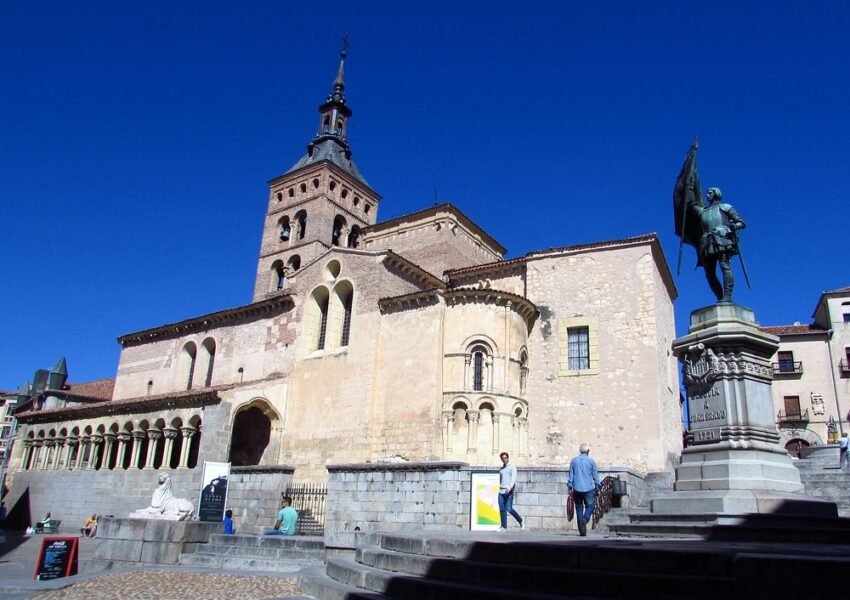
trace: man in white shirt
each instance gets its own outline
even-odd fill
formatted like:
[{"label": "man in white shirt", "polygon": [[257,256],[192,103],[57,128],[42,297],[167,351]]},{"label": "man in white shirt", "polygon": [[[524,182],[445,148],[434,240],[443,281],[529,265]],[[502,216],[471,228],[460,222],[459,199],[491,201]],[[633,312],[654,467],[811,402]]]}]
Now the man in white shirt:
[{"label": "man in white shirt", "polygon": [[848,450],[848,445],[850,445],[850,437],[848,437],[848,432],[845,431],[842,436],[838,441],[840,456],[840,469],[850,468],[850,450]]},{"label": "man in white shirt", "polygon": [[506,452],[501,452],[500,457],[504,465],[500,470],[500,486],[498,500],[500,514],[501,524],[499,531],[503,532],[507,530],[507,513],[509,513],[516,519],[519,524],[521,529],[525,529],[522,517],[513,507],[513,502],[517,476],[517,470],[515,466],[509,463],[509,454]]}]

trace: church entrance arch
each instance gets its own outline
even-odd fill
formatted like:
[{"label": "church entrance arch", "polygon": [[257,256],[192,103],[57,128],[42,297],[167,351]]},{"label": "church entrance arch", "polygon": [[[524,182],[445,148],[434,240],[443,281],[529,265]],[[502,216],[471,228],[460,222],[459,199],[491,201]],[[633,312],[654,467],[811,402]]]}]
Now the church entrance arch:
[{"label": "church entrance arch", "polygon": [[264,455],[270,443],[272,430],[278,428],[280,419],[277,413],[266,400],[257,398],[237,408],[233,420],[230,449],[230,461],[233,466],[250,466],[272,462],[268,458],[264,461]]}]

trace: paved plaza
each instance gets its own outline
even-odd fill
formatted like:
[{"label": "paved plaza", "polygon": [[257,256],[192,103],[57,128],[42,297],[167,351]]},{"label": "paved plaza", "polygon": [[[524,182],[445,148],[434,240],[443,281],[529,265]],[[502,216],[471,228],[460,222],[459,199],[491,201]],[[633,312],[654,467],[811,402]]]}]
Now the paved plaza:
[{"label": "paved plaza", "polygon": [[[22,537],[17,532],[6,532],[6,541],[0,548],[0,596],[5,600],[24,600],[28,599],[47,600],[111,600],[115,599],[142,600],[187,600],[198,598],[209,600],[239,598],[249,600],[303,597],[295,584],[297,573],[287,573],[285,577],[275,573],[251,573],[195,568],[156,566],[117,570],[85,572],[75,576],[47,581],[33,581],[33,575],[43,536]],[[80,537],[80,557],[83,562],[93,554],[96,540]]]}]

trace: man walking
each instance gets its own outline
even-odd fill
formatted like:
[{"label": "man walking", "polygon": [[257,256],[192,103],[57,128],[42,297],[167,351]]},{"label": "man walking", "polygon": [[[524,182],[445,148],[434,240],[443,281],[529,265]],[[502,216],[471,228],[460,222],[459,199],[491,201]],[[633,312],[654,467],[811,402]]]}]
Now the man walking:
[{"label": "man walking", "polygon": [[587,536],[587,524],[593,513],[595,501],[595,494],[599,488],[600,482],[596,462],[589,457],[590,445],[582,442],[579,449],[579,455],[573,458],[570,464],[568,482],[569,491],[573,492],[580,536]]},{"label": "man walking", "polygon": [[509,513],[516,519],[520,526],[520,529],[525,529],[522,517],[513,507],[514,494],[517,477],[517,470],[515,466],[509,463],[509,454],[506,452],[501,452],[500,457],[504,466],[500,470],[500,486],[498,500],[501,523],[500,532],[507,531],[507,513]]},{"label": "man walking", "polygon": [[850,468],[850,437],[848,437],[848,432],[845,431],[842,436],[838,441],[840,456],[840,468],[845,469]]}]

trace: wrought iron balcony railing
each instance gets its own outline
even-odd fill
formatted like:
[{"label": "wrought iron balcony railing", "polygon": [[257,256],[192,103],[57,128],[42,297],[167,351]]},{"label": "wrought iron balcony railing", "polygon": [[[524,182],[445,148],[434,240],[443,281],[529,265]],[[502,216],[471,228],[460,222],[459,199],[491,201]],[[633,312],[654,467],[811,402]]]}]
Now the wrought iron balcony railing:
[{"label": "wrought iron balcony railing", "polygon": [[850,361],[846,360],[841,360],[839,364],[839,370],[842,377],[850,376]]},{"label": "wrought iron balcony railing", "polygon": [[801,375],[803,372],[802,361],[781,361],[772,364],[772,367],[774,376],[787,375]]},{"label": "wrought iron balcony railing", "polygon": [[777,415],[777,419],[779,423],[809,423],[809,411],[807,410],[790,412],[784,410],[780,410]]}]

